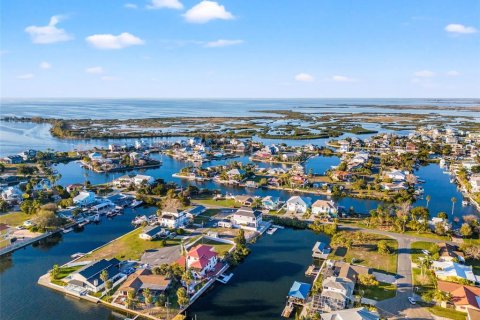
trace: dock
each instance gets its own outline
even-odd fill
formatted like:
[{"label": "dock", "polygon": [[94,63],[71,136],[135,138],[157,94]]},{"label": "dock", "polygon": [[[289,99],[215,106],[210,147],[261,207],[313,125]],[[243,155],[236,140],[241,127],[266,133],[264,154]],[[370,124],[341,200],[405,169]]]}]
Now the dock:
[{"label": "dock", "polygon": [[230,275],[226,275],[222,274],[217,277],[216,280],[224,284],[225,284],[233,277],[233,273],[228,274]]},{"label": "dock", "polygon": [[311,276],[316,277],[319,272],[320,269],[314,265],[310,265],[306,271],[305,274],[307,276]]},{"label": "dock", "polygon": [[282,317],[289,318],[294,309],[294,305],[293,304],[289,302],[285,307],[281,315]]}]

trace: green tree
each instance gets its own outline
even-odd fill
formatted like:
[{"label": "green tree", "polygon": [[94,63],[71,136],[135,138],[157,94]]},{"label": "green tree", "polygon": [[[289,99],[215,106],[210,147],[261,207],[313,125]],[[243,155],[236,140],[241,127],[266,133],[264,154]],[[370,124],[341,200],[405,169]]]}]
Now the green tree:
[{"label": "green tree", "polygon": [[373,286],[377,286],[379,285],[379,281],[377,280],[373,274],[361,274],[360,276],[359,274],[358,280],[361,285],[368,287]]},{"label": "green tree", "polygon": [[386,240],[379,240],[377,244],[377,249],[379,253],[384,254],[390,254],[390,248]]},{"label": "green tree", "polygon": [[153,297],[149,288],[147,288],[143,290],[142,294],[144,298],[145,303],[148,307],[149,306],[151,305],[153,301]]},{"label": "green tree", "polygon": [[184,287],[180,287],[177,291],[177,300],[178,304],[182,307],[187,306],[189,302],[189,297],[187,292],[185,288]]},{"label": "green tree", "polygon": [[106,283],[109,279],[109,275],[107,271],[108,270],[103,270],[100,274],[100,278],[105,284],[105,293],[107,289],[106,287]]},{"label": "green tree", "polygon": [[60,269],[58,264],[54,264],[52,269],[50,273],[50,279],[52,280],[56,280],[60,272]]},{"label": "green tree", "polygon": [[460,229],[460,234],[464,237],[468,237],[468,238],[472,236],[473,232],[472,227],[467,223],[463,223]]},{"label": "green tree", "polygon": [[426,204],[427,209],[428,209],[430,200],[431,200],[431,196],[429,195],[428,194],[425,198],[427,203]]}]

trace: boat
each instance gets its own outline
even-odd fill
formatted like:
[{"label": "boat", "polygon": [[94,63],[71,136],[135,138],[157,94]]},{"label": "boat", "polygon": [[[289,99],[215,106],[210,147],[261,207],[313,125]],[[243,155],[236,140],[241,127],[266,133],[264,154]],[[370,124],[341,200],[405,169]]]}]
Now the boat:
[{"label": "boat", "polygon": [[225,284],[233,277],[233,273],[228,274],[230,275],[225,275],[223,274],[219,275],[217,279],[216,280],[224,284]]},{"label": "boat", "polygon": [[140,225],[146,222],[147,222],[148,218],[144,215],[143,216],[139,216],[135,217],[136,218],[132,220],[132,224],[135,225]]},{"label": "boat", "polygon": [[116,214],[114,211],[111,211],[107,213],[106,216],[107,218],[111,218],[117,215]]},{"label": "boat", "polygon": [[133,208],[140,206],[143,202],[144,201],[139,200],[135,200],[129,205]]},{"label": "boat", "polygon": [[66,228],[68,229],[63,229],[63,231],[61,231],[65,234],[70,232],[73,231],[73,228]]},{"label": "boat", "polygon": [[99,222],[100,220],[100,216],[101,215],[97,214],[93,216],[93,220],[91,221],[95,222]]},{"label": "boat", "polygon": [[72,254],[71,257],[72,259],[76,259],[84,256],[85,254],[86,253],[77,252],[79,253]]},{"label": "boat", "polygon": [[273,227],[271,228],[269,228],[266,232],[267,234],[272,235],[278,230],[277,228]]},{"label": "boat", "polygon": [[463,200],[462,202],[462,206],[468,206],[469,204],[468,200]]}]

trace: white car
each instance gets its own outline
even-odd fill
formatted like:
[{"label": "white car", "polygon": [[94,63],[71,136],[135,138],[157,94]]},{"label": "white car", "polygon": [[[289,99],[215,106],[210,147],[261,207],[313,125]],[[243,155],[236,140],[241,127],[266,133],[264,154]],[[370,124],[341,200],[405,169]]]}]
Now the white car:
[{"label": "white car", "polygon": [[427,250],[423,249],[422,252],[426,255],[430,255],[430,252]]},{"label": "white car", "polygon": [[27,227],[28,228],[33,226],[34,225],[32,221],[28,220],[27,220],[23,222],[23,226]]},{"label": "white car", "polygon": [[414,297],[408,297],[409,302],[413,305],[417,304],[416,303],[416,301],[412,298]]}]

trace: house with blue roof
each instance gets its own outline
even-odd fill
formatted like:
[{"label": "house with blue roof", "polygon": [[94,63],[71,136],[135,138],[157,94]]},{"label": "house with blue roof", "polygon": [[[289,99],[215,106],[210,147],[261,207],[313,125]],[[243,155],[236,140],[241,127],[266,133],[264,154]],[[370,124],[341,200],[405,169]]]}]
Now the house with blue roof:
[{"label": "house with blue roof", "polygon": [[312,257],[322,259],[327,259],[327,258],[331,251],[331,249],[327,243],[322,242],[318,241],[318,243],[317,241],[312,249]]},{"label": "house with blue roof", "polygon": [[109,260],[104,259],[90,263],[71,275],[70,276],[70,280],[68,281],[68,285],[74,287],[79,287],[85,289],[89,291],[98,292],[102,290],[105,286],[104,282],[100,276],[105,269],[108,275],[108,280],[112,281],[112,283],[124,276],[120,271],[120,262],[117,258],[113,258]]},{"label": "house with blue roof", "polygon": [[197,205],[197,206],[187,209],[184,211],[188,218],[193,218],[203,213],[207,210],[205,206],[201,205]]},{"label": "house with blue roof", "polygon": [[151,241],[157,239],[166,233],[165,232],[160,226],[146,226],[148,227],[144,227],[143,232],[139,234],[139,237],[144,240],[148,240]]},{"label": "house with blue roof", "polygon": [[290,290],[288,294],[288,298],[290,302],[295,303],[302,304],[306,302],[310,291],[311,289],[311,284],[295,281],[290,289]]}]

